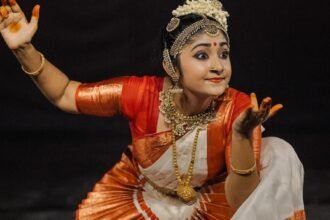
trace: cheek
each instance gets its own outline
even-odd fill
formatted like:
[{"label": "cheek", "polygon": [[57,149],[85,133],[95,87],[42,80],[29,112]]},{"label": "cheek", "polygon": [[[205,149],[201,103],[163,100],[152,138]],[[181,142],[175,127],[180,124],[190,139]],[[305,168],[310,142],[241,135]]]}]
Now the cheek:
[{"label": "cheek", "polygon": [[199,62],[194,60],[190,60],[181,65],[181,73],[183,76],[183,78],[187,78],[187,80],[192,79],[203,79],[208,73],[208,68],[206,63]]},{"label": "cheek", "polygon": [[227,73],[228,71],[228,73],[231,77],[232,70],[230,58],[229,60],[228,58],[227,62],[225,62],[224,66],[226,70]]},{"label": "cheek", "polygon": [[197,88],[201,86],[207,74],[208,73],[204,71],[204,68],[197,66],[189,66],[191,67],[183,68],[182,69],[182,79],[181,83],[186,87],[188,87]]}]

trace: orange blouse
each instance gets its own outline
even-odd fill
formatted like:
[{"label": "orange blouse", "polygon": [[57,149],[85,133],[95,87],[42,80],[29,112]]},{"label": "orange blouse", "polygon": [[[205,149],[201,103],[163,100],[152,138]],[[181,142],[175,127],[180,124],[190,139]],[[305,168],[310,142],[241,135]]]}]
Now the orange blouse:
[{"label": "orange blouse", "polygon": [[[171,135],[167,132],[156,133],[157,124],[159,112],[159,93],[163,90],[164,77],[148,76],[141,77],[131,76],[129,77],[120,77],[95,83],[81,84],[76,91],[76,102],[77,108],[81,113],[99,116],[113,116],[117,114],[121,114],[129,120],[133,143],[133,156],[142,167],[146,166],[156,160],[172,143]],[[248,95],[234,89],[230,88],[219,98],[219,105],[217,111],[218,119],[208,125],[207,138],[208,150],[208,179],[212,178],[224,171],[226,167],[229,173],[231,148],[231,131],[232,123],[240,113],[250,105],[250,100]],[[260,155],[261,133],[258,126],[253,133],[253,146],[258,169],[260,169],[259,161]]]}]

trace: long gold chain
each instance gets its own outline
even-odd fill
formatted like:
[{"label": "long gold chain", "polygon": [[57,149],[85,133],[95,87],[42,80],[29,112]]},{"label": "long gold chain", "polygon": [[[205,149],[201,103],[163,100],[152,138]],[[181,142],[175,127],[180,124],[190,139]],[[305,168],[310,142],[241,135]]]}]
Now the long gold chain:
[{"label": "long gold chain", "polygon": [[[204,125],[211,121],[215,120],[216,116],[215,103],[213,102],[206,111],[195,115],[189,116],[183,114],[177,111],[173,98],[173,94],[167,89],[160,93],[160,111],[164,116],[166,122],[171,124],[172,130],[172,138],[173,142],[172,155],[173,167],[178,184],[176,192],[177,197],[184,202],[188,204],[193,204],[197,198],[197,194],[191,184],[192,179],[198,141],[199,134],[201,129],[202,128],[198,127]],[[197,128],[192,147],[192,154],[188,169],[186,175],[181,175],[180,172],[177,160],[176,137],[181,136],[192,130],[197,127]]]},{"label": "long gold chain", "polygon": [[178,184],[177,192],[177,196],[184,202],[188,204],[191,204],[195,202],[197,197],[197,193],[191,185],[191,183],[195,161],[197,145],[198,143],[198,139],[201,128],[197,128],[192,147],[192,154],[188,169],[187,174],[183,176],[181,176],[177,160],[177,152],[176,145],[175,136],[174,132],[175,124],[172,124],[172,137],[173,143],[172,150],[173,166]]}]

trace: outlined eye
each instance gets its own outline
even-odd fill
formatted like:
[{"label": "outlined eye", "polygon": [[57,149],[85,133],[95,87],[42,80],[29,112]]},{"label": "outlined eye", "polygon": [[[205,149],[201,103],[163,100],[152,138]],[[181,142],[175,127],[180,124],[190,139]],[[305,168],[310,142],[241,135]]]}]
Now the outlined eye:
[{"label": "outlined eye", "polygon": [[200,60],[204,60],[208,58],[208,55],[206,53],[202,52],[195,54],[194,57]]},{"label": "outlined eye", "polygon": [[222,59],[227,59],[229,56],[230,52],[228,51],[223,51],[223,52],[219,54],[219,57]]}]

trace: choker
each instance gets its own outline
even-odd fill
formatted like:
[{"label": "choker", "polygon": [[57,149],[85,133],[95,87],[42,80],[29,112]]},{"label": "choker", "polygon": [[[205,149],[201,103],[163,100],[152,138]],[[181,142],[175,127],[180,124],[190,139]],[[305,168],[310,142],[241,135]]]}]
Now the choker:
[{"label": "choker", "polygon": [[165,118],[165,122],[175,126],[173,128],[173,132],[175,136],[180,137],[187,133],[187,132],[192,130],[196,127],[205,125],[210,122],[215,120],[216,116],[215,106],[216,102],[214,100],[212,103],[204,112],[196,114],[197,115],[188,116],[178,112],[173,99],[173,92],[172,94],[168,88],[160,93],[160,104],[159,108],[161,112]]}]

